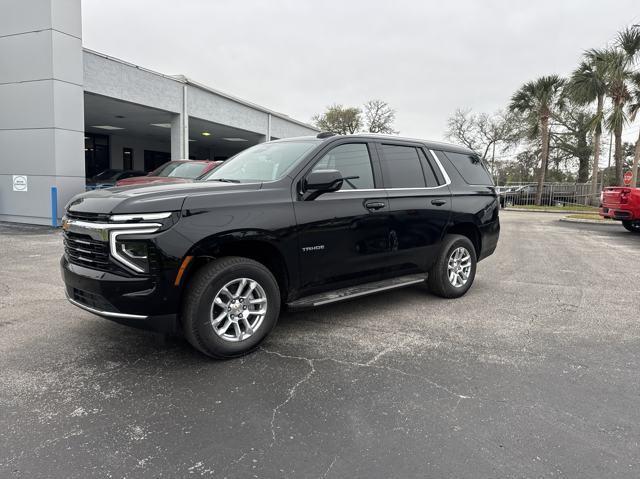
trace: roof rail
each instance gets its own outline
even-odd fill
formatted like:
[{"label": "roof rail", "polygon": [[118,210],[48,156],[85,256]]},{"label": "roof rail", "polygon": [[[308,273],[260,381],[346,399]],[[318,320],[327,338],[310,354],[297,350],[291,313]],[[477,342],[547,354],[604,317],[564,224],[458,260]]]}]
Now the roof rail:
[{"label": "roof rail", "polygon": [[317,136],[318,139],[322,139],[337,135],[336,133],[332,132],[324,131],[326,132],[320,132]]}]

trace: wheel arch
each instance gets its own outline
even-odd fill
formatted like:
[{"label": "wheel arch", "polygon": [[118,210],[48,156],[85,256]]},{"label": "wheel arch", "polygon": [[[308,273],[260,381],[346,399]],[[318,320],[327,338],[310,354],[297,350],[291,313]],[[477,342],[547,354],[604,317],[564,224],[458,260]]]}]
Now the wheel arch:
[{"label": "wheel arch", "polygon": [[286,298],[291,282],[287,262],[283,253],[275,243],[275,238],[261,232],[245,232],[220,235],[216,235],[203,239],[192,247],[185,257],[193,256],[180,282],[183,287],[200,268],[211,261],[222,257],[237,256],[252,259],[264,265],[274,276],[278,284],[282,298]]},{"label": "wheel arch", "polygon": [[458,234],[467,237],[471,241],[474,246],[476,258],[480,258],[482,249],[482,241],[481,237],[480,230],[477,225],[471,222],[459,222],[448,227],[445,234]]}]

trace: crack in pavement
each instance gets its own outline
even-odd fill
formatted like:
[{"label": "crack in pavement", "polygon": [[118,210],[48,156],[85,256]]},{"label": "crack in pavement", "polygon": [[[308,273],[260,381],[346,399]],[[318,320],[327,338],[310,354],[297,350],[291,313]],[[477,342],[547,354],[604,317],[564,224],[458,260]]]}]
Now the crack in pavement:
[{"label": "crack in pavement", "polygon": [[272,436],[272,440],[268,447],[270,448],[275,444],[276,440],[275,423],[276,417],[280,409],[286,405],[294,396],[298,387],[305,382],[309,380],[316,371],[314,364],[314,360],[302,357],[285,355],[275,351],[270,351],[260,347],[265,353],[276,355],[283,358],[303,360],[307,362],[311,368],[309,372],[291,388],[290,388],[286,399],[275,407],[272,412],[272,416],[270,425]]},{"label": "crack in pavement", "polygon": [[325,479],[333,467],[338,458],[336,455],[330,464],[327,469],[321,477],[321,479]]},{"label": "crack in pavement", "polygon": [[271,423],[272,441],[269,446],[271,448],[276,441],[276,435],[274,426],[277,413],[283,407],[293,398],[298,388],[304,383],[309,380],[316,371],[314,362],[327,361],[358,367],[381,369],[399,374],[403,376],[410,377],[423,380],[434,388],[441,390],[458,399],[455,409],[459,404],[462,399],[471,399],[472,396],[460,394],[430,379],[420,375],[409,373],[393,367],[376,365],[373,360],[389,351],[384,350],[376,355],[377,356],[365,363],[362,363],[331,358],[308,358],[300,356],[287,355],[276,351],[267,350],[263,347],[258,348],[268,354],[275,355],[282,358],[302,360],[307,362],[312,369],[290,389],[286,399],[274,408]]}]

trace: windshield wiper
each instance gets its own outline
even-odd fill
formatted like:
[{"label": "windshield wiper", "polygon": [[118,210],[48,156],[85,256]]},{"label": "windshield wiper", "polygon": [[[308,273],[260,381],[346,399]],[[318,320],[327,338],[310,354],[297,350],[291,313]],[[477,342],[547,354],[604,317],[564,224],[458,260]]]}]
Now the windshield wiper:
[{"label": "windshield wiper", "polygon": [[207,180],[210,181],[215,181],[231,183],[240,183],[240,180],[224,178],[215,178]]}]

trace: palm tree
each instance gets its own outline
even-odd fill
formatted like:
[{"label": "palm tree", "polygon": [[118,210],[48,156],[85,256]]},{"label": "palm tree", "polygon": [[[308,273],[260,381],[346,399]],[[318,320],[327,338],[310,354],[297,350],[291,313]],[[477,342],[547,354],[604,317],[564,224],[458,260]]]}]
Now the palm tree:
[{"label": "palm tree", "polygon": [[534,81],[527,82],[512,96],[509,110],[523,115],[531,124],[536,126],[535,131],[539,132],[541,144],[541,161],[538,178],[538,186],[536,194],[536,206],[541,204],[545,176],[549,155],[549,119],[562,108],[564,98],[563,91],[566,81],[555,74],[541,77]]},{"label": "palm tree", "polygon": [[604,101],[607,90],[606,75],[606,71],[603,64],[597,60],[603,53],[598,50],[592,50],[584,53],[583,60],[578,67],[572,74],[568,87],[569,92],[573,100],[578,104],[586,105],[596,101],[596,113],[590,121],[590,127],[593,134],[593,141],[594,155],[592,169],[591,199],[594,201],[598,194],[598,173],[601,150],[602,123],[604,115]]},{"label": "palm tree", "polygon": [[628,83],[632,72],[629,68],[629,59],[624,50],[616,48],[608,48],[600,51],[596,61],[600,63],[605,70],[607,89],[607,96],[611,102],[611,109],[605,120],[606,126],[613,133],[615,146],[614,151],[616,184],[622,184],[622,158],[623,154],[622,133],[624,127],[628,120],[625,110],[625,106],[630,99],[630,93],[628,87]]},{"label": "palm tree", "polygon": [[611,110],[606,119],[607,126],[613,133],[615,140],[615,148],[614,153],[616,177],[617,184],[623,184],[623,158],[622,131],[628,120],[625,107],[632,98],[629,85],[634,74],[633,68],[635,60],[640,52],[640,29],[635,26],[631,26],[619,33],[614,47],[599,51],[596,60],[601,63],[606,72],[607,94],[612,104]]},{"label": "palm tree", "polygon": [[[628,108],[630,121],[635,121],[637,115],[640,110],[640,72],[637,72],[632,75],[631,82],[632,87],[631,96],[632,97]],[[637,185],[638,173],[638,166],[640,159],[640,131],[637,142],[636,140],[634,158],[632,166],[632,179],[631,186],[635,187]]]},{"label": "palm tree", "polygon": [[[636,63],[640,54],[640,27],[636,25],[627,28],[618,34],[618,45],[625,53],[631,68]],[[631,88],[630,95],[630,103],[628,108],[630,121],[634,121],[640,108],[640,74],[636,72],[630,75],[630,84]],[[636,187],[638,172],[638,164],[640,160],[640,134],[638,140],[636,141],[634,159],[632,169],[632,186]]]}]

